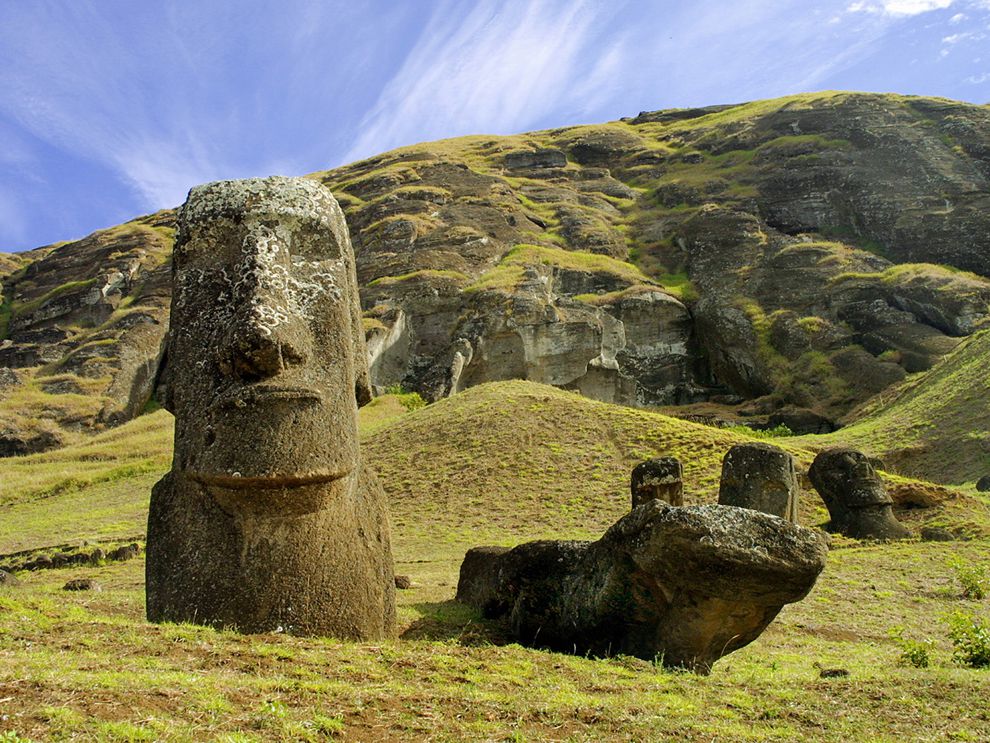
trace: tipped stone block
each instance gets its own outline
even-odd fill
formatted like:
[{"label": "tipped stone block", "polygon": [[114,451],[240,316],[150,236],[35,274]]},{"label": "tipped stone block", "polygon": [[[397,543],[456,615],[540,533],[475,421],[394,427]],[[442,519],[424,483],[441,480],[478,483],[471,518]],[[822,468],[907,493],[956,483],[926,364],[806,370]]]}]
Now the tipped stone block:
[{"label": "tipped stone block", "polygon": [[751,509],[777,516],[797,524],[797,509],[799,488],[794,460],[790,454],[777,447],[763,443],[746,443],[732,446],[723,458],[718,504]]},{"label": "tipped stone block", "polygon": [[635,508],[649,501],[658,500],[676,506],[683,506],[683,479],[681,462],[673,457],[660,457],[647,460],[636,466],[631,472],[631,487],[632,507]]}]

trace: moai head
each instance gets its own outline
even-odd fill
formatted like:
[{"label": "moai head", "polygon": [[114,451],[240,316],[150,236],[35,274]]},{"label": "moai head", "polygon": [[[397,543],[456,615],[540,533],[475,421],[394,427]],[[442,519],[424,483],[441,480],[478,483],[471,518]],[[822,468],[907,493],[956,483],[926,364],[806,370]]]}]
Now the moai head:
[{"label": "moai head", "polygon": [[892,512],[892,500],[887,493],[879,476],[866,455],[853,449],[843,448],[835,448],[822,451],[816,457],[809,470],[809,479],[822,498],[831,516],[830,529],[857,538],[878,538],[889,539],[909,536],[909,531],[897,521]]},{"label": "moai head", "polygon": [[630,484],[633,509],[651,500],[659,500],[675,506],[683,506],[683,485],[682,468],[679,460],[673,457],[659,457],[642,462],[633,469]]},{"label": "moai head", "polygon": [[793,457],[782,449],[765,443],[745,443],[732,446],[723,459],[719,496],[719,504],[752,509],[778,516],[797,523],[798,485]]},{"label": "moai head", "polygon": [[284,488],[329,482],[348,476],[359,463],[355,403],[370,400],[365,346],[361,326],[353,255],[342,211],[330,191],[306,179],[274,177],[211,183],[193,188],[181,210],[173,258],[173,296],[168,360],[173,383],[169,385],[166,406],[177,417],[173,469],[205,484],[228,489]]}]

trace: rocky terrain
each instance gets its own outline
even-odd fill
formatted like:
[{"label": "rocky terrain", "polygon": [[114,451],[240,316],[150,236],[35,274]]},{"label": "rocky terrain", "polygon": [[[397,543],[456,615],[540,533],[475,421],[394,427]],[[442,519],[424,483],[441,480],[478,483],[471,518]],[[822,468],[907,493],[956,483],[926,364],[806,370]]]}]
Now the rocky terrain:
[{"label": "rocky terrain", "polygon": [[[990,308],[990,108],[937,99],[871,94],[819,93],[740,105],[652,112],[610,123],[506,136],[477,136],[413,146],[312,176],[332,188],[345,211],[355,247],[373,382],[380,389],[399,383],[434,400],[480,383],[517,377],[571,389],[601,400],[643,406],[709,403],[735,406],[735,413],[776,415],[797,431],[823,431],[843,422],[865,400],[932,367],[986,323]],[[89,429],[120,423],[152,405],[167,364],[163,351],[168,324],[169,268],[173,213],[165,211],[72,242],[0,257],[3,292],[0,310],[0,455],[55,448]]]}]

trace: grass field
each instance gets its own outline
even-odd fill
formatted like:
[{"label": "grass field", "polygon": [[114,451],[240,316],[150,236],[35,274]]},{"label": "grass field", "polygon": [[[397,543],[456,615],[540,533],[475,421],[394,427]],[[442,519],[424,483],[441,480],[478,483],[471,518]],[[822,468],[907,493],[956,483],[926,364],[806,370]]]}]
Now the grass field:
[{"label": "grass field", "polygon": [[[16,574],[22,585],[0,589],[0,732],[0,741],[37,740],[482,740],[990,740],[990,672],[955,663],[945,617],[958,610],[990,622],[990,599],[965,598],[952,559],[976,568],[990,564],[990,503],[969,489],[932,508],[900,511],[907,525],[967,523],[976,540],[872,544],[837,537],[825,571],[809,599],[787,607],[758,641],[718,662],[709,678],[671,671],[631,657],[591,660],[508,645],[505,630],[453,601],[459,563],[466,548],[483,543],[513,544],[538,537],[595,538],[628,508],[628,471],[644,457],[672,453],[684,462],[687,502],[714,502],[721,456],[744,435],[604,403],[533,383],[509,382],[480,386],[414,411],[397,396],[381,397],[361,411],[364,454],[377,468],[391,500],[396,572],[411,576],[414,588],[399,592],[401,637],[381,643],[352,643],[274,635],[247,636],[186,625],[151,625],[143,620],[143,560]],[[0,461],[0,552],[131,539],[142,534],[150,485],[170,466],[171,417],[159,411],[64,451]],[[897,628],[911,641],[932,640],[929,668],[900,663],[901,645],[890,633]],[[827,515],[812,493],[802,493],[801,519],[804,524],[823,524]],[[781,439],[806,467],[817,443],[813,437]],[[60,586],[74,577],[96,578],[102,592],[65,593]],[[849,675],[823,679],[826,669],[844,669]]]}]

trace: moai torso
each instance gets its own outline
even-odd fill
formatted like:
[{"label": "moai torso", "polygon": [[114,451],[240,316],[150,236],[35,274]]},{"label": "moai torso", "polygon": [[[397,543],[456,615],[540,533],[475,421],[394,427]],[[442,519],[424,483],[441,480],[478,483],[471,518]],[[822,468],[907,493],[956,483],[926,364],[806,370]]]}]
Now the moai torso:
[{"label": "moai torso", "polygon": [[341,210],[329,190],[305,179],[271,178],[211,183],[193,189],[181,210],[173,262],[173,293],[168,354],[169,380],[166,407],[176,415],[173,469],[154,489],[149,517],[147,569],[147,610],[151,621],[188,621],[251,631],[279,631],[361,638],[387,635],[394,629],[394,588],[386,504],[380,485],[361,463],[357,435],[357,403],[370,400],[366,355],[361,327],[353,254]]}]

